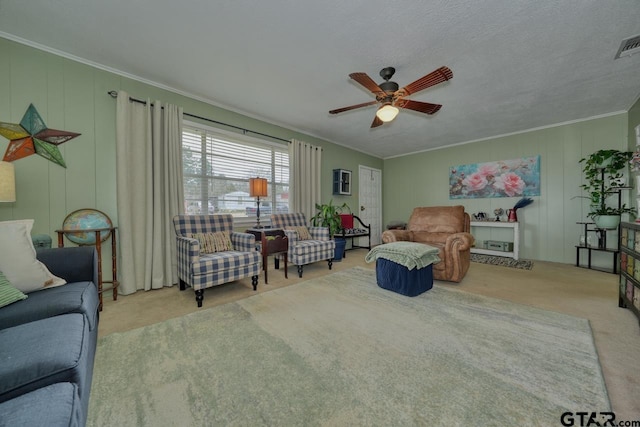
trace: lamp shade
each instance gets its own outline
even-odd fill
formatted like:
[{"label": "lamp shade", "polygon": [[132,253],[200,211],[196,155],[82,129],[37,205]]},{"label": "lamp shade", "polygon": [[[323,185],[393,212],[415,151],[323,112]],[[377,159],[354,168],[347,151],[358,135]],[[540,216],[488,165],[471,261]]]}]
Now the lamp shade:
[{"label": "lamp shade", "polygon": [[399,109],[389,104],[386,104],[377,110],[376,115],[378,118],[384,122],[389,122],[393,120],[399,113]]},{"label": "lamp shade", "polygon": [[266,197],[268,194],[267,190],[268,184],[267,179],[263,178],[249,178],[249,189],[251,197]]},{"label": "lamp shade", "polygon": [[0,161],[0,202],[16,202],[15,181],[15,172],[13,163],[8,162]]}]

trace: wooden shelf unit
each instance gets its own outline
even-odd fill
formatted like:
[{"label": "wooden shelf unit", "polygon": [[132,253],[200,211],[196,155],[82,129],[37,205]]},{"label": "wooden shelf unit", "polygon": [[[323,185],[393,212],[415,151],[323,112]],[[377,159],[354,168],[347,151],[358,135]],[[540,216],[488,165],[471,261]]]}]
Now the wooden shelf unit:
[{"label": "wooden shelf unit", "polygon": [[624,308],[631,310],[635,315],[640,323],[640,224],[634,223],[622,222],[620,228],[620,246],[621,250],[620,263],[619,290],[619,297],[618,306]]},{"label": "wooden shelf unit", "polygon": [[510,257],[516,260],[519,260],[519,243],[520,239],[519,222],[485,221],[471,221],[471,227],[481,227],[504,228],[511,228],[513,232],[513,251],[507,252],[474,247],[471,248],[471,253],[506,257]]},{"label": "wooden shelf unit", "polygon": [[333,169],[333,195],[351,195],[352,173],[350,170],[340,169]]}]

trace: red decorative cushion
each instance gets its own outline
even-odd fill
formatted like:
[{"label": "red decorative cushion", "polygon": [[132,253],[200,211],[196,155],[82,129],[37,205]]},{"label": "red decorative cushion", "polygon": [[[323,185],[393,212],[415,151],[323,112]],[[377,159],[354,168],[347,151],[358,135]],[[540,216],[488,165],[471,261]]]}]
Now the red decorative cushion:
[{"label": "red decorative cushion", "polygon": [[354,219],[352,214],[340,214],[343,229],[350,229],[354,228]]}]

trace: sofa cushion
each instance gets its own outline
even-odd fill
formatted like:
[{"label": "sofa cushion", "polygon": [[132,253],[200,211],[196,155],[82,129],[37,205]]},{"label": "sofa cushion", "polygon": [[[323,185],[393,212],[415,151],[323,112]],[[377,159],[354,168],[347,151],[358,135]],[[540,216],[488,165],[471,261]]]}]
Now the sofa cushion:
[{"label": "sofa cushion", "polygon": [[27,296],[19,290],[12,286],[12,285],[0,270],[0,308],[21,300],[27,299]]},{"label": "sofa cushion", "polygon": [[76,384],[70,383],[56,383],[25,394],[0,404],[0,425],[13,426],[38,426],[57,427],[84,426],[85,422]]},{"label": "sofa cushion", "polygon": [[54,316],[72,313],[80,313],[86,315],[91,331],[98,327],[98,310],[99,298],[96,286],[91,282],[81,282],[69,283],[63,286],[52,288],[37,292],[30,293],[27,300],[20,301],[0,309],[0,330],[26,323],[43,319]]},{"label": "sofa cushion", "polygon": [[15,221],[0,221],[0,269],[15,287],[25,293],[62,285],[66,283],[66,281],[50,273],[46,266],[36,259],[36,254],[30,234],[35,220],[19,220]]},{"label": "sofa cushion", "polygon": [[333,252],[335,248],[335,242],[332,240],[325,241],[311,240],[304,240],[297,243],[293,249],[294,255],[299,256],[309,256],[317,254],[326,253],[328,254],[328,258],[332,258]]},{"label": "sofa cushion", "polygon": [[88,401],[95,348],[86,317],[81,314],[73,313],[36,321],[6,329],[0,330],[0,399],[0,403],[46,386],[61,382],[69,382],[77,384],[80,398],[85,393]]},{"label": "sofa cushion", "polygon": [[229,251],[210,254],[204,254],[200,257],[198,262],[192,264],[192,274],[196,276],[209,274],[213,272],[220,273],[236,270],[240,268],[248,269],[261,262],[261,254],[257,251],[249,252]]},{"label": "sofa cushion", "polygon": [[95,246],[77,246],[79,247],[49,248],[38,249],[36,253],[38,260],[45,264],[51,273],[64,279],[69,283],[78,282],[91,281],[97,286],[98,280],[98,264],[99,262]]}]

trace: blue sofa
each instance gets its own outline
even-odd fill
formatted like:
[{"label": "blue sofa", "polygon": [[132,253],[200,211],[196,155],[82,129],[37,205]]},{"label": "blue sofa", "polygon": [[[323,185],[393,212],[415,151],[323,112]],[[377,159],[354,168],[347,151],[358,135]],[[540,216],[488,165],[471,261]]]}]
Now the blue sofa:
[{"label": "blue sofa", "polygon": [[39,249],[37,256],[53,274],[66,280],[68,284],[30,293],[28,298],[0,308],[0,424],[10,426],[16,425],[35,426],[82,426],[86,424],[95,353],[97,342],[99,296],[97,290],[97,255],[94,246]]}]

